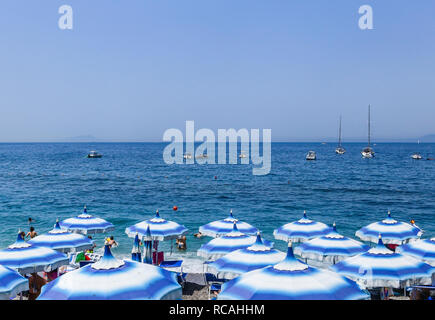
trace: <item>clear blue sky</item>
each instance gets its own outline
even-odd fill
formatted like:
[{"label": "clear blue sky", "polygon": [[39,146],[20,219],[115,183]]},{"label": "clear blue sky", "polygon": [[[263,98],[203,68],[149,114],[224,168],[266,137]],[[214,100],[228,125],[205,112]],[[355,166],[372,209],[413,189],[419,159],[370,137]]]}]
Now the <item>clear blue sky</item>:
[{"label": "clear blue sky", "polygon": [[[167,0],[91,1],[87,0],[39,1],[6,0],[0,2],[0,141],[33,141],[90,135],[103,139],[161,141],[164,130],[171,127],[184,129],[185,120],[195,120],[196,127],[219,128],[271,128],[273,140],[307,139],[337,136],[338,116],[343,115],[343,137],[365,137],[367,105],[372,104],[373,137],[416,137],[435,132],[435,2],[431,0],[408,1],[396,0],[371,1],[363,0],[324,1],[320,0]],[[374,30],[363,31],[358,28],[358,8],[364,4],[372,4],[374,11]],[[70,31],[58,29],[58,8],[63,4],[70,4],[74,11],[74,29]]]}]

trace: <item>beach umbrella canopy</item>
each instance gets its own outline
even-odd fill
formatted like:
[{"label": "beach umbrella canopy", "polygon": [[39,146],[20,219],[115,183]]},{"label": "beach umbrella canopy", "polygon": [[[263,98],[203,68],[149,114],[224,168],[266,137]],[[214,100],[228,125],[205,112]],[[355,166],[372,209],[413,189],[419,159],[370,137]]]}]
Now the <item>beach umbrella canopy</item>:
[{"label": "beach umbrella canopy", "polygon": [[19,293],[23,291],[29,290],[29,285],[28,280],[15,271],[9,268],[0,265],[0,300],[7,300],[14,297]]},{"label": "beach umbrella canopy", "polygon": [[306,212],[305,210],[303,216],[300,220],[286,224],[277,229],[273,233],[274,237],[278,240],[282,240],[287,242],[292,241],[290,242],[296,243],[305,241],[321,236],[328,234],[332,229],[325,224],[320,222],[316,222],[307,218]]},{"label": "beach umbrella canopy", "polygon": [[211,270],[216,271],[218,278],[231,279],[236,277],[244,273],[257,269],[276,264],[285,258],[285,253],[269,247],[263,244],[260,234],[258,232],[256,242],[252,245],[243,249],[236,250],[227,254],[219,259],[208,265]]},{"label": "beach umbrella canopy", "polygon": [[303,243],[294,249],[295,254],[305,259],[320,262],[324,264],[334,264],[346,258],[368,251],[371,248],[360,242],[343,236],[337,232],[335,222],[331,233],[324,236],[313,239]]},{"label": "beach umbrella canopy", "polygon": [[93,245],[93,241],[87,237],[83,235],[75,233],[71,233],[64,229],[60,229],[59,221],[57,221],[53,229],[47,233],[37,236],[29,241],[27,242],[36,246],[51,248],[51,249],[63,252],[76,252],[85,250],[92,249]]},{"label": "beach umbrella canopy", "polygon": [[[223,236],[213,239],[206,244],[202,245],[197,251],[197,255],[208,259],[214,260],[219,258],[231,252],[239,249],[248,248],[256,242],[257,238],[256,236],[250,236],[243,233],[239,231],[236,223],[234,222],[232,231]],[[273,243],[266,240],[263,241],[264,246],[273,247]]]},{"label": "beach umbrella canopy", "polygon": [[396,252],[411,256],[415,258],[419,259],[435,267],[435,237],[430,239],[413,241],[407,244],[397,247]]},{"label": "beach umbrella canopy", "polygon": [[140,246],[140,243],[138,234],[137,233],[134,240],[134,244],[132,250],[132,259],[133,261],[142,262]]},{"label": "beach umbrella canopy", "polygon": [[175,222],[166,220],[160,217],[158,209],[154,218],[138,223],[125,229],[126,234],[130,237],[134,238],[137,233],[141,236],[146,236],[147,229],[149,225],[151,234],[152,240],[156,240],[161,241],[173,239],[177,238],[178,236],[186,234],[189,230],[182,225]]},{"label": "beach umbrella canopy", "polygon": [[338,273],[356,281],[368,288],[386,287],[397,288],[403,288],[407,286],[420,284],[425,285],[431,283],[431,275],[435,272],[435,268],[421,261],[409,256],[394,252],[385,247],[381,237],[379,236],[379,241],[377,246],[362,254],[348,258],[330,267],[330,269]]},{"label": "beach umbrella canopy", "polygon": [[62,229],[65,229],[71,232],[86,234],[90,234],[103,233],[114,230],[114,225],[111,223],[101,218],[98,218],[88,214],[86,206],[85,205],[83,213],[73,218],[69,218],[62,221],[59,224]]},{"label": "beach umbrella canopy", "polygon": [[69,264],[69,259],[65,254],[51,249],[30,244],[24,241],[20,233],[19,233],[16,242],[7,248],[0,251],[0,265],[2,265],[17,270],[20,274],[34,273],[42,271],[50,272],[61,266]]},{"label": "beach umbrella canopy", "polygon": [[389,244],[395,244],[400,245],[406,243],[412,239],[419,239],[422,234],[421,229],[415,227],[410,224],[398,221],[392,218],[390,212],[388,212],[388,217],[380,222],[376,222],[362,228],[354,234],[362,240],[377,243],[378,241],[378,235],[382,233],[382,238],[384,243]]},{"label": "beach umbrella canopy", "polygon": [[99,261],[85,266],[74,271],[69,272],[44,286],[38,300],[147,300],[174,299],[181,299],[182,291],[181,287],[178,283],[176,274],[165,270],[159,267],[133,261],[123,260],[119,260],[112,255],[109,245],[106,245],[104,255]]},{"label": "beach umbrella canopy", "polygon": [[221,293],[218,295],[218,299],[227,300],[348,300],[367,299],[370,297],[353,281],[328,270],[319,269],[311,267],[301,262],[295,258],[290,244],[288,250],[287,257],[280,263],[246,273],[232,280],[223,284]]},{"label": "beach umbrella canopy", "polygon": [[234,222],[236,222],[238,230],[243,233],[249,235],[256,235],[259,230],[251,225],[245,222],[240,221],[233,216],[232,210],[231,209],[229,216],[225,219],[220,220],[209,223],[200,227],[199,232],[207,236],[214,237],[218,237],[226,234],[232,231]]}]

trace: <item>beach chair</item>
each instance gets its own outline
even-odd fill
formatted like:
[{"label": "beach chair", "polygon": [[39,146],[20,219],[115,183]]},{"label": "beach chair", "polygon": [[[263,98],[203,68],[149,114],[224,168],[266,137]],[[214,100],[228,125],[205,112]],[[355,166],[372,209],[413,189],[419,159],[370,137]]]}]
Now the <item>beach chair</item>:
[{"label": "beach chair", "polygon": [[215,275],[211,273],[208,272],[208,264],[212,263],[214,261],[205,261],[203,265],[204,269],[204,279],[208,286],[208,290],[209,300],[214,300],[216,299],[212,299],[212,292],[219,292],[221,289],[222,284],[226,281],[224,279],[220,279]]}]

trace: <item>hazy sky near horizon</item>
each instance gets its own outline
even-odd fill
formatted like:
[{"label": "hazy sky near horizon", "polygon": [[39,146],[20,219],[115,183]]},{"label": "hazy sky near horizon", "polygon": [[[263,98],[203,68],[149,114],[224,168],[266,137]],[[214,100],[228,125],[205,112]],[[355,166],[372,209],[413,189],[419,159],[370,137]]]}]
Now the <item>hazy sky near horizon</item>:
[{"label": "hazy sky near horizon", "polygon": [[[7,0],[0,3],[0,141],[40,141],[90,135],[100,139],[161,141],[164,131],[169,128],[184,129],[186,120],[194,120],[197,128],[272,128],[272,140],[279,141],[337,136],[339,114],[343,116],[343,137],[365,137],[367,133],[367,105],[372,104],[372,138],[392,138],[417,137],[435,133],[435,2],[431,0],[412,1],[396,0],[371,1],[367,0],[324,1],[264,0],[132,0],[128,1],[98,0],[48,0],[40,1]],[[371,4],[374,11],[374,30],[359,30],[359,6]],[[73,30],[58,29],[59,7],[65,3],[73,7]]]}]

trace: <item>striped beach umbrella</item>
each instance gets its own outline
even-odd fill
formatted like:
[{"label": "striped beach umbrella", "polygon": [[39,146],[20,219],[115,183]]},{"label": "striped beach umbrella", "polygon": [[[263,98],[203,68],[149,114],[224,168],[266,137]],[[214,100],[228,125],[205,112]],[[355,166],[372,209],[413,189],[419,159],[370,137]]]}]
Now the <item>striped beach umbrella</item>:
[{"label": "striped beach umbrella", "polygon": [[62,229],[65,229],[71,232],[86,234],[90,234],[103,233],[114,230],[114,225],[111,223],[101,218],[98,218],[88,214],[86,206],[85,205],[83,213],[73,218],[69,218],[62,221],[59,224]]},{"label": "striped beach umbrella", "polygon": [[214,237],[218,237],[226,234],[232,231],[234,222],[236,222],[238,230],[243,233],[249,235],[256,235],[259,230],[251,225],[245,222],[240,221],[233,216],[232,210],[231,209],[229,216],[225,219],[220,220],[209,223],[200,227],[199,232],[207,236]]},{"label": "striped beach umbrella", "polygon": [[403,288],[407,286],[420,284],[425,285],[431,283],[431,275],[435,272],[435,268],[421,261],[409,256],[394,252],[385,247],[381,237],[379,236],[378,240],[378,245],[366,252],[356,256],[348,258],[330,267],[330,269],[340,274],[356,281],[368,288],[388,287],[395,288]]},{"label": "striped beach umbrella", "polygon": [[[256,236],[250,236],[243,233],[239,231],[236,223],[234,222],[232,231],[223,236],[213,239],[206,244],[202,245],[197,251],[197,255],[203,257],[207,259],[215,260],[231,252],[239,249],[248,248],[256,242],[257,238]],[[266,240],[263,241],[264,245],[269,247],[273,247],[273,243]]]},{"label": "striped beach umbrella", "polygon": [[246,248],[233,251],[229,253],[210,264],[208,266],[213,273],[217,274],[218,278],[229,279],[235,278],[241,274],[257,269],[276,264],[285,258],[285,253],[264,245],[259,232],[256,241],[254,244]]},{"label": "striped beach umbrella", "polygon": [[388,217],[382,221],[373,223],[367,226],[362,228],[354,234],[361,239],[361,240],[376,243],[378,242],[378,235],[382,233],[382,238],[384,243],[389,244],[395,244],[400,245],[408,242],[413,239],[419,239],[422,234],[421,229],[415,227],[410,224],[398,221],[392,218],[390,212],[388,212]]},{"label": "striped beach umbrella", "polygon": [[134,240],[134,244],[132,250],[132,258],[131,258],[133,261],[142,262],[142,259],[140,247],[140,242],[138,234],[137,233]]},{"label": "striped beach umbrella", "polygon": [[324,236],[313,239],[303,243],[294,249],[295,254],[305,259],[306,263],[310,262],[314,264],[318,262],[322,264],[331,265],[336,263],[346,258],[368,251],[371,248],[360,242],[343,236],[337,232],[335,222],[331,233]]},{"label": "striped beach umbrella", "polygon": [[182,225],[175,222],[166,220],[160,217],[158,209],[154,218],[138,223],[125,229],[126,234],[130,237],[134,238],[138,233],[140,237],[141,236],[146,236],[146,232],[149,225],[151,234],[152,240],[156,240],[161,241],[173,239],[177,238],[178,236],[186,234],[189,230]]},{"label": "striped beach umbrella", "polygon": [[430,239],[413,241],[401,246],[397,247],[396,252],[411,256],[421,260],[435,267],[435,237]]},{"label": "striped beach umbrella", "polygon": [[47,233],[37,236],[29,241],[27,242],[36,246],[51,248],[51,249],[67,253],[68,252],[76,252],[85,250],[92,249],[93,245],[93,241],[87,237],[83,235],[75,233],[71,233],[64,229],[60,229],[59,221],[57,221],[53,229]]},{"label": "striped beach umbrella", "polygon": [[49,248],[32,245],[24,241],[20,233],[19,233],[16,242],[7,248],[0,251],[0,265],[2,265],[17,270],[20,274],[34,273],[42,271],[50,272],[61,266],[70,264],[67,255]]},{"label": "striped beach umbrella", "polygon": [[274,237],[278,240],[289,241],[296,243],[305,241],[321,236],[328,234],[332,229],[325,224],[320,222],[316,222],[307,218],[306,212],[305,210],[303,216],[300,220],[286,224],[277,229],[273,233]]},{"label": "striped beach umbrella", "polygon": [[29,285],[28,280],[15,271],[9,268],[0,265],[0,300],[6,300],[10,299],[14,297],[19,293],[23,291],[29,290]]},{"label": "striped beach umbrella", "polygon": [[149,300],[172,299],[181,299],[182,291],[181,286],[178,284],[176,274],[165,270],[159,267],[133,261],[123,260],[119,260],[113,256],[108,245],[106,245],[104,255],[99,261],[85,266],[74,271],[69,272],[44,286],[37,300]]},{"label": "striped beach umbrella", "polygon": [[218,299],[227,300],[347,300],[368,299],[368,295],[353,281],[328,270],[318,269],[307,265],[297,260],[294,256],[291,244],[289,244],[287,256],[283,261],[277,264],[246,273],[232,280],[223,284],[221,293],[218,295]]}]

